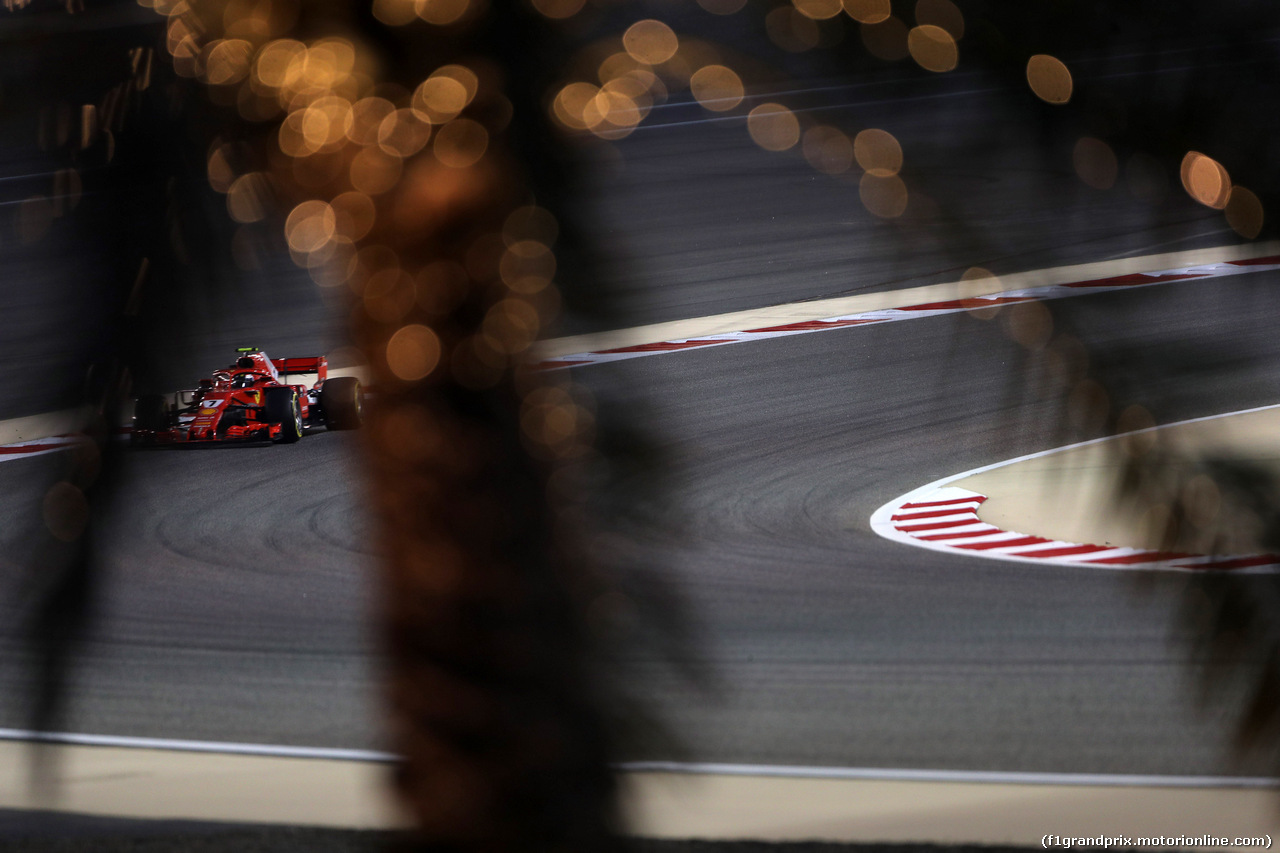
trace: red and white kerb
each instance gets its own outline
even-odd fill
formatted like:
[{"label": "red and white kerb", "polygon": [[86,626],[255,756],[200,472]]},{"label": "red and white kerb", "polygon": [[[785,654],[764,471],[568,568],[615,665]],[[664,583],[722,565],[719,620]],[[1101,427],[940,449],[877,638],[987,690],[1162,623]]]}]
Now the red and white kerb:
[{"label": "red and white kerb", "polygon": [[1280,555],[1268,554],[1229,556],[1212,556],[1068,542],[1006,530],[981,520],[978,510],[988,497],[953,485],[918,490],[881,507],[871,518],[872,530],[886,538],[939,551],[1017,561],[1114,569],[1153,569],[1186,571],[1227,570],[1262,572],[1280,571]]},{"label": "red and white kerb", "polygon": [[548,358],[533,364],[534,369],[545,370],[560,369],[681,351],[843,328],[927,317],[1032,301],[1062,298],[1090,293],[1155,285],[1184,280],[1215,278],[1245,273],[1280,269],[1280,255],[1145,273],[1130,274],[1094,280],[1006,291],[978,297],[940,301],[815,320],[803,321],[740,331],[597,350]]}]

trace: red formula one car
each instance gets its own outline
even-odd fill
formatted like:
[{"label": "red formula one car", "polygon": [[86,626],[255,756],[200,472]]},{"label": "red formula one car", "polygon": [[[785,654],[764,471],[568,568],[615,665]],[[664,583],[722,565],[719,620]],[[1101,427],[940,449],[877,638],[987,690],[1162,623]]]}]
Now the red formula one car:
[{"label": "red formula one car", "polygon": [[[307,427],[323,425],[332,430],[356,429],[362,420],[360,383],[353,377],[328,377],[328,366],[325,357],[270,359],[259,348],[239,348],[235,364],[201,380],[198,388],[169,395],[147,395],[136,400],[132,442],[139,445],[239,441],[297,442]],[[291,384],[290,379],[312,380],[312,384]]]}]

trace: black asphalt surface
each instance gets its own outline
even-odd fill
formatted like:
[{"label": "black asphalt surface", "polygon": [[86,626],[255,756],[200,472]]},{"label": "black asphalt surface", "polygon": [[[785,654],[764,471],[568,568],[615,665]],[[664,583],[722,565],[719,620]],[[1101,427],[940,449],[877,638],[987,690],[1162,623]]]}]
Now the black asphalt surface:
[{"label": "black asphalt surface", "polygon": [[[649,534],[626,546],[675,583],[687,602],[699,641],[690,653],[709,667],[710,682],[694,686],[661,661],[636,656],[627,669],[685,746],[683,753],[628,756],[746,763],[1071,772],[1214,774],[1238,771],[1225,763],[1231,706],[1217,702],[1199,710],[1172,609],[1184,578],[1163,575],[1141,589],[1127,573],[1017,565],[937,554],[884,541],[868,531],[867,518],[881,503],[932,479],[1063,442],[1051,404],[1025,405],[1010,368],[1021,356],[991,325],[958,315],[641,359],[578,373],[602,398],[622,387],[646,402],[653,437],[668,464],[672,492]],[[320,432],[293,446],[137,451],[120,518],[112,529],[110,587],[98,636],[82,665],[70,729],[86,732],[247,742],[376,748],[378,741],[371,704],[376,677],[364,615],[369,603],[370,559],[344,435]],[[1266,274],[1074,299],[1072,319],[1098,341],[1142,340],[1151,348],[1166,339],[1225,358],[1213,375],[1149,390],[1163,421],[1271,403],[1278,346],[1265,315],[1248,308],[1272,286]],[[0,466],[10,518],[36,502],[61,459],[53,454]],[[16,689],[6,688],[0,722],[17,727]],[[1225,336],[1250,353],[1244,364],[1230,359]],[[19,549],[22,526],[14,526],[5,552]]]}]

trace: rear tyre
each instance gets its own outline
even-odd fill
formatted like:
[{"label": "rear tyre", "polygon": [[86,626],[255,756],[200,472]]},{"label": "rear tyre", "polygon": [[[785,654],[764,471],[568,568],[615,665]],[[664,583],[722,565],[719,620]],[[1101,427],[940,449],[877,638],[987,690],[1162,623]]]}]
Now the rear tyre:
[{"label": "rear tyre", "polygon": [[143,395],[135,401],[133,431],[131,438],[132,443],[137,444],[145,443],[151,440],[154,436],[142,434],[161,432],[168,428],[168,407],[166,398],[161,395]]},{"label": "rear tyre", "polygon": [[270,387],[265,389],[265,412],[268,423],[281,425],[280,433],[275,441],[279,443],[295,443],[302,437],[303,427],[300,404],[297,393],[294,389],[286,387]]},{"label": "rear tyre", "polygon": [[330,430],[350,430],[359,428],[362,421],[362,393],[359,381],[353,377],[338,377],[324,381],[320,391],[320,406],[324,414],[326,428]]}]

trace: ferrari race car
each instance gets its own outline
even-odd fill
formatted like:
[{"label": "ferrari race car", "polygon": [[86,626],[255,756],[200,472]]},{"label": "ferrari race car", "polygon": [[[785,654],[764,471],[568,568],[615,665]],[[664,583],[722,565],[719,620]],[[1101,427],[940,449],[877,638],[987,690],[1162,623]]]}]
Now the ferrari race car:
[{"label": "ferrari race car", "polygon": [[[359,428],[363,416],[360,383],[355,377],[328,377],[328,366],[325,357],[272,359],[255,347],[237,349],[238,357],[232,366],[214,372],[210,378],[200,380],[199,387],[169,395],[146,395],[136,401],[131,442],[139,445],[241,441],[297,442],[307,427],[323,425],[333,431]],[[309,386],[304,382],[315,377]]]}]

